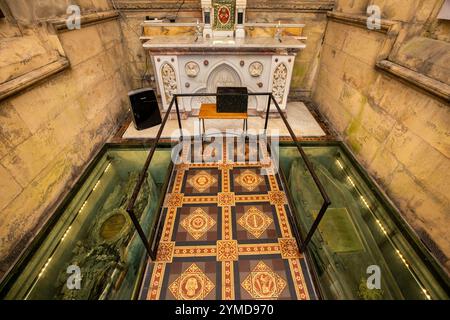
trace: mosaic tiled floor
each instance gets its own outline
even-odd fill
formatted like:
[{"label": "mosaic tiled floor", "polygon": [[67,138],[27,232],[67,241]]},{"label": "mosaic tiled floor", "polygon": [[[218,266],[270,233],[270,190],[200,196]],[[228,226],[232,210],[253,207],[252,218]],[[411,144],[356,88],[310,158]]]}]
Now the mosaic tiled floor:
[{"label": "mosaic tiled floor", "polygon": [[[213,300],[284,299],[315,299],[305,262],[297,247],[288,218],[289,208],[279,175],[274,172],[271,162],[267,160],[267,153],[262,150],[245,150],[246,161],[238,162],[239,152],[228,152],[231,148],[221,147],[217,154],[219,162],[213,163],[195,163],[193,153],[188,162],[177,166],[172,177],[162,214],[164,223],[158,253],[157,261],[148,263],[140,298],[152,300],[194,300],[198,299]],[[253,151],[257,153],[256,161],[251,162],[247,160]],[[263,175],[264,169],[273,175]]]}]

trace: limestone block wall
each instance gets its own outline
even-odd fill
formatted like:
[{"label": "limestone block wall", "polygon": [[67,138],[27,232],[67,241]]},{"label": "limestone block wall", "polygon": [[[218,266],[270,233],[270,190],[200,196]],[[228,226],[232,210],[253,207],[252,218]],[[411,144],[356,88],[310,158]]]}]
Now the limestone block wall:
[{"label": "limestone block wall", "polygon": [[[80,30],[64,30],[56,34],[65,57],[71,65],[63,71],[41,81],[37,84],[10,97],[0,101],[0,279],[10,267],[53,212],[56,207],[81,173],[86,164],[117,128],[127,114],[129,106],[127,100],[128,82],[126,55],[121,39],[121,28],[118,19],[111,19],[87,25],[82,25]],[[32,36],[39,32],[40,40],[49,41],[53,35],[47,34],[47,26],[43,30],[36,21],[46,19],[44,1],[26,1],[14,0],[10,8],[12,13],[18,17],[21,32]],[[89,13],[92,8],[99,12],[112,9],[108,1],[74,1],[82,6],[83,12]],[[61,8],[58,12],[48,11],[52,18],[65,12],[66,1],[48,1],[47,5],[53,8]],[[1,67],[2,79],[5,71],[10,69]],[[3,37],[0,41],[0,46],[6,41]],[[19,48],[9,47],[8,52]]]},{"label": "limestone block wall", "polygon": [[37,22],[47,21],[49,19],[61,17],[66,14],[67,8],[70,5],[79,5],[83,12],[104,11],[111,9],[111,0],[47,0],[43,1],[29,0],[2,0],[7,3],[15,18],[20,25],[33,25]]},{"label": "limestone block wall", "polygon": [[307,12],[300,10],[296,12],[288,9],[288,7],[279,9],[274,12],[268,8],[260,9],[253,7],[248,10],[247,15],[248,22],[267,22],[282,21],[288,23],[304,23],[303,36],[307,37],[305,49],[298,53],[293,71],[291,86],[291,97],[311,97],[312,88],[317,76],[319,60],[319,54],[321,50],[323,37],[324,35],[327,21],[326,16],[326,10],[322,10],[314,12]]},{"label": "limestone block wall", "polygon": [[[433,94],[414,85],[413,81],[406,81],[392,73],[387,73],[376,67],[378,59],[392,58],[398,65],[408,66],[414,77],[423,77],[444,89],[448,88],[449,71],[438,67],[448,57],[443,54],[443,48],[448,47],[448,40],[442,32],[447,22],[436,22],[434,16],[440,1],[373,1],[339,0],[336,7],[337,12],[363,16],[369,3],[378,3],[382,9],[384,19],[399,23],[400,30],[394,44],[390,44],[390,49],[386,53],[386,46],[391,42],[392,35],[389,30],[371,31],[365,27],[365,23],[356,23],[350,19],[329,19],[321,55],[319,74],[313,97],[321,113],[327,118],[360,160],[399,208],[406,219],[439,260],[450,270],[450,174],[450,111],[449,100]],[[424,54],[419,50],[408,50],[412,40],[419,37],[432,41],[440,41],[435,45],[428,43],[425,54],[436,60],[432,61],[412,60],[413,52]]]}]

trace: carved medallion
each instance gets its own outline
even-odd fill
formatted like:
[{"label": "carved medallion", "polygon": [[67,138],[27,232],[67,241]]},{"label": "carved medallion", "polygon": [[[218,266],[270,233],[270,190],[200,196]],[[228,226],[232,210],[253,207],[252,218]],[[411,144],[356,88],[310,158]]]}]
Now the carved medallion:
[{"label": "carved medallion", "polygon": [[272,224],[273,220],[266,215],[255,207],[251,207],[238,221],[239,225],[240,225],[256,238],[259,238],[270,225]]},{"label": "carved medallion", "polygon": [[272,92],[277,102],[277,103],[281,104],[283,101],[286,89],[287,80],[288,74],[288,70],[285,64],[284,63],[280,63],[276,68],[273,75],[273,87]]},{"label": "carved medallion", "polygon": [[181,225],[194,239],[198,240],[210,230],[216,223],[204,210],[198,208],[186,218],[181,222]]},{"label": "carved medallion", "polygon": [[213,282],[206,276],[198,266],[194,263],[179,277],[169,286],[169,290],[177,300],[202,300],[213,290],[215,286]]},{"label": "carved medallion", "polygon": [[191,62],[186,63],[185,68],[186,75],[189,77],[194,78],[198,76],[200,69],[199,65],[195,62],[191,61]]},{"label": "carved medallion", "polygon": [[249,68],[249,72],[252,77],[258,77],[262,75],[263,69],[263,64],[259,62],[254,62],[250,64]]},{"label": "carved medallion", "polygon": [[285,280],[280,276],[271,270],[264,262],[260,261],[257,265],[242,283],[242,287],[255,299],[277,299],[281,294],[285,288],[287,284]]}]

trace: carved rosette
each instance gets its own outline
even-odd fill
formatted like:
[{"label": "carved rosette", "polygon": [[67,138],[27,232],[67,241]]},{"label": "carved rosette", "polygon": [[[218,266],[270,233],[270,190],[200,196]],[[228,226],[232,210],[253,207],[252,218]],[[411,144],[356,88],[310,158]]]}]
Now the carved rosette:
[{"label": "carved rosette", "polygon": [[172,65],[168,63],[164,63],[161,68],[161,74],[166,101],[169,102],[172,100],[173,96],[177,91],[178,88],[177,83],[176,74],[174,69]]},{"label": "carved rosette", "polygon": [[273,81],[272,92],[277,102],[280,104],[283,102],[284,96],[285,94],[288,75],[288,70],[287,66],[283,63],[280,63],[276,68],[273,75]]},{"label": "carved rosette", "polygon": [[199,65],[195,62],[191,61],[191,62],[186,63],[185,67],[185,71],[188,77],[195,78],[199,74],[200,70],[200,69]]},{"label": "carved rosette", "polygon": [[260,62],[256,61],[256,62],[251,63],[249,67],[249,72],[252,77],[258,77],[262,75],[263,71],[263,64]]}]

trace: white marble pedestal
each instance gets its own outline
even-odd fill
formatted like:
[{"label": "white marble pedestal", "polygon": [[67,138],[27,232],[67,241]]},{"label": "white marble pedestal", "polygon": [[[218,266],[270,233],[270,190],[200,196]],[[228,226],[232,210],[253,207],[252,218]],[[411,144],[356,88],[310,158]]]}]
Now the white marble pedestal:
[{"label": "white marble pedestal", "polygon": [[[174,36],[170,37],[156,36],[145,42],[143,46],[151,56],[155,71],[156,79],[164,110],[167,110],[174,93],[203,93],[208,92],[215,93],[218,86],[246,86],[250,92],[272,92],[283,111],[286,107],[295,59],[299,50],[305,48],[305,44],[293,37],[285,37],[280,41],[269,37],[259,38],[212,38],[180,37]],[[187,115],[194,114],[198,111],[201,103],[214,102],[215,98],[199,97],[180,98],[180,110]],[[249,97],[249,113],[264,114],[268,105],[267,97]]]}]

